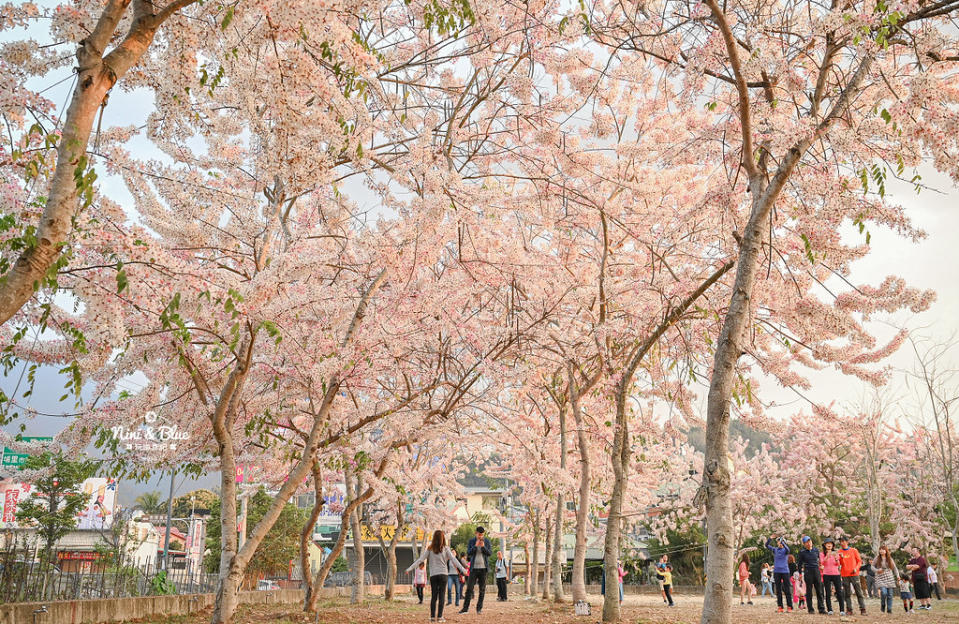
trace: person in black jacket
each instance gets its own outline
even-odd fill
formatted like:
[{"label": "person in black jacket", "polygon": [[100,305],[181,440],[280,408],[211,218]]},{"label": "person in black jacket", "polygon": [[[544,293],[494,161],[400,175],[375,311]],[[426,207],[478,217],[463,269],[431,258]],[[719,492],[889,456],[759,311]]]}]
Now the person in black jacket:
[{"label": "person in black jacket", "polygon": [[812,599],[813,590],[815,589],[819,614],[825,614],[823,595],[824,591],[820,568],[820,554],[818,549],[813,546],[813,542],[809,536],[802,536],[802,547],[797,556],[797,566],[802,573],[806,588],[805,598],[808,613],[814,613]]},{"label": "person in black jacket", "polygon": [[467,558],[470,564],[468,580],[462,608],[459,613],[467,613],[473,596],[474,586],[479,583],[478,598],[476,604],[476,613],[482,613],[488,571],[492,552],[490,543],[485,537],[485,527],[479,526],[476,530],[475,537],[470,539],[467,544]]}]

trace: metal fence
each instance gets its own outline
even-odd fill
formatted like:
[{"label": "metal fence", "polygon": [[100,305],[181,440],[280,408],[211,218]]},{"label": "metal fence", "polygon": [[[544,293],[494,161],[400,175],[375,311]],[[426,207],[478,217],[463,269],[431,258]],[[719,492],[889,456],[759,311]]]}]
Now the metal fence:
[{"label": "metal fence", "polygon": [[[0,553],[0,603],[39,601],[133,597],[169,593],[206,593],[215,591],[217,575],[184,569],[171,568],[163,575],[155,560],[147,560],[103,558],[89,562],[86,571],[64,571],[59,564],[32,560],[24,551],[14,548]],[[165,575],[166,583],[161,582]]]},{"label": "metal fence", "polygon": [[[35,548],[27,548],[14,541],[7,541],[7,548],[0,551],[0,603],[135,597],[170,593],[183,594],[216,592],[217,574],[178,568],[175,560],[165,574],[166,584],[161,583],[162,561],[119,557],[103,553],[93,559],[81,562],[73,559],[49,563],[41,561]],[[384,554],[373,548],[367,550],[365,584],[385,584],[387,563]],[[326,579],[325,587],[350,586],[353,581],[353,572],[332,572]],[[398,562],[395,581],[397,586],[412,584],[413,574],[405,571],[410,555],[404,555]],[[257,588],[255,579],[250,589]],[[70,570],[81,566],[83,571]]]}]

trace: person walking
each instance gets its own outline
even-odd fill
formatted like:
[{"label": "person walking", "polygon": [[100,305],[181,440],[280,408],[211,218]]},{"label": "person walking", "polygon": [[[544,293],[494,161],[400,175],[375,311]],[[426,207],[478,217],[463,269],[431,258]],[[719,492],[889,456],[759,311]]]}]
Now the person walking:
[{"label": "person walking", "polygon": [[507,563],[505,562],[502,551],[498,551],[495,567],[495,578],[498,592],[497,599],[499,601],[507,601],[507,586],[509,574]]},{"label": "person walking", "polygon": [[422,604],[424,597],[424,590],[427,579],[426,575],[425,562],[421,562],[415,570],[413,582],[418,599],[418,604]]},{"label": "person walking", "polygon": [[778,612],[783,612],[783,602],[784,595],[787,608],[789,612],[793,612],[791,578],[788,559],[790,551],[784,538],[773,535],[767,539],[765,546],[773,554],[774,562],[773,570],[774,584],[776,591]]},{"label": "person walking", "polygon": [[765,596],[768,590],[769,594],[773,595],[773,586],[771,578],[771,569],[768,563],[763,563],[761,570],[761,578],[762,588],[761,595]]},{"label": "person walking", "polygon": [[819,549],[814,547],[812,539],[808,536],[802,536],[802,546],[797,557],[797,563],[805,588],[805,603],[808,613],[814,613],[814,608],[812,600],[813,592],[816,596],[816,606],[820,614],[826,613],[823,597],[823,589],[822,574],[820,566],[820,554]]},{"label": "person walking", "polygon": [[749,569],[750,561],[748,553],[743,553],[738,568],[738,577],[740,588],[740,605],[747,604],[743,601],[748,599],[748,604],[752,606],[751,593],[751,585],[749,581],[750,572]]},{"label": "person walking", "polygon": [[840,559],[838,553],[835,549],[835,542],[831,539],[826,539],[823,544],[823,551],[820,556],[820,566],[822,570],[825,594],[825,599],[828,615],[834,614],[831,597],[834,590],[839,605],[840,612],[844,607],[844,602],[840,571]]},{"label": "person walking", "polygon": [[445,602],[443,598],[444,590],[447,585],[449,565],[451,561],[458,567],[459,563],[448,547],[446,542],[445,533],[441,530],[436,530],[433,535],[431,544],[406,571],[410,572],[425,562],[428,568],[431,592],[430,609],[430,622],[445,622],[443,615]]},{"label": "person walking", "polygon": [[878,590],[881,603],[881,612],[892,613],[892,609],[893,597],[897,587],[897,581],[899,577],[899,572],[895,563],[890,554],[888,548],[884,545],[879,546],[879,553],[872,563],[875,573],[875,583]]},{"label": "person walking", "polygon": [[930,563],[927,569],[927,580],[932,590],[935,594],[937,600],[942,600],[936,567],[934,564]]},{"label": "person walking", "polygon": [[[462,577],[458,569],[466,566],[457,566],[455,562],[451,561],[448,567],[447,598],[447,605],[452,604],[455,596],[455,606],[458,607],[462,596],[462,587],[463,589]],[[459,562],[457,551],[452,548],[450,550],[454,558]]]},{"label": "person walking", "polygon": [[863,592],[859,574],[863,559],[857,549],[849,546],[848,538],[844,537],[840,540],[839,558],[840,562],[840,572],[842,579],[843,594],[845,602],[845,610],[841,607],[840,615],[852,615],[852,593],[855,592],[861,615],[866,614]]},{"label": "person walking", "polygon": [[922,554],[918,547],[913,547],[911,550],[912,557],[906,566],[906,570],[911,573],[911,578],[913,590],[916,599],[920,604],[918,608],[925,610],[931,610],[931,593],[927,575],[928,562]]},{"label": "person walking", "polygon": [[481,614],[485,595],[489,560],[492,554],[490,542],[485,539],[485,528],[478,525],[474,537],[467,542],[467,558],[470,564],[466,590],[464,595],[463,606],[459,613],[467,613],[473,597],[474,589],[478,583],[478,597],[476,603],[476,612]]}]

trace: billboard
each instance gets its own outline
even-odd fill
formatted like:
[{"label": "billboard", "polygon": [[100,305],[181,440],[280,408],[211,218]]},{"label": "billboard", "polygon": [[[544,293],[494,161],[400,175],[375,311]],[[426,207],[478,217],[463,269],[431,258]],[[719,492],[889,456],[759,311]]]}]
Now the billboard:
[{"label": "billboard", "polygon": [[89,496],[86,506],[78,514],[78,528],[85,530],[95,529],[97,530],[111,528],[116,505],[117,483],[115,479],[99,478],[89,478],[83,482],[82,493]]},{"label": "billboard", "polygon": [[332,483],[324,486],[323,498],[324,502],[320,515],[317,521],[317,526],[324,525],[328,525],[339,526],[342,519],[342,513],[346,503],[346,489],[344,483]]},{"label": "billboard", "polygon": [[[88,497],[86,504],[77,515],[77,529],[92,530],[106,529],[111,528],[116,506],[117,481],[113,479],[96,477],[87,479],[82,483],[81,492]],[[9,479],[0,481],[0,528],[26,528],[25,524],[16,522],[16,511],[25,499],[33,495],[35,489],[32,484],[13,482]]]}]

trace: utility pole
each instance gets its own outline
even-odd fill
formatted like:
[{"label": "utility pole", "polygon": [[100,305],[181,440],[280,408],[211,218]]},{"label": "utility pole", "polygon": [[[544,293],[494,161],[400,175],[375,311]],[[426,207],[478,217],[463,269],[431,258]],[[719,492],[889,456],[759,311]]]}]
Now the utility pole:
[{"label": "utility pole", "polygon": [[165,534],[163,554],[163,569],[167,572],[169,569],[169,548],[171,528],[173,504],[174,486],[174,477],[175,473],[173,469],[171,469],[170,480],[170,486],[167,511]]},{"label": "utility pole", "polygon": [[506,513],[508,513],[508,499],[504,496],[503,500],[503,504],[504,508],[503,513],[500,518],[499,525],[499,530],[501,535],[500,539],[501,543],[500,547],[505,556],[506,548],[506,540],[505,523],[504,518]]},{"label": "utility pole", "polygon": [[197,535],[197,528],[195,518],[195,495],[191,495],[191,508],[189,528],[190,537],[189,538],[190,547],[188,555],[190,561],[191,579],[193,574],[197,572],[197,566],[193,556],[198,547],[196,543]]},{"label": "utility pole", "polygon": [[[511,520],[512,505],[511,496],[511,491],[508,479],[506,483],[507,489],[507,494],[506,498],[507,502],[507,520]],[[512,579],[513,556],[512,551],[512,544],[510,541],[508,551],[508,570],[510,579]],[[504,543],[505,541],[505,534],[504,536]]]}]

